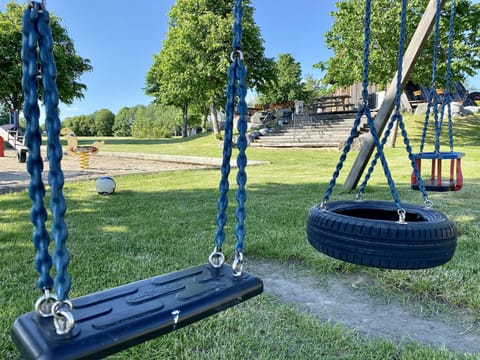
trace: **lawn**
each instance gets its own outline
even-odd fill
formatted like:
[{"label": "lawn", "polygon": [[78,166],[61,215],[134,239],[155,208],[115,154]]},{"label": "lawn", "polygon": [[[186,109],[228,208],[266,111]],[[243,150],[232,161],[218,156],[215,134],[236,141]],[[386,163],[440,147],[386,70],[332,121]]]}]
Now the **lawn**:
[{"label": "lawn", "polygon": [[[435,209],[444,212],[456,223],[458,230],[458,247],[453,259],[441,267],[417,271],[394,271],[369,268],[344,263],[315,252],[306,239],[305,222],[310,207],[320,202],[339,158],[340,151],[312,149],[270,149],[248,148],[248,159],[268,161],[267,165],[247,167],[248,181],[246,257],[258,260],[297,263],[317,272],[320,281],[338,275],[368,274],[372,279],[366,290],[385,301],[397,299],[413,312],[428,316],[440,313],[466,314],[475,321],[465,325],[480,334],[480,233],[477,197],[480,181],[480,116],[455,118],[456,150],[467,153],[462,166],[466,183],[460,192],[429,193]],[[64,190],[68,206],[66,218],[69,229],[69,249],[71,254],[72,298],[125,283],[204,263],[213,248],[219,173],[214,169],[116,177],[118,193],[104,197],[95,194],[93,182],[67,183]],[[463,355],[406,341],[401,344],[394,344],[384,339],[366,337],[360,333],[307,314],[266,293],[245,303],[183,329],[112,356],[116,359],[253,359],[478,359],[480,354]],[[0,195],[0,242],[2,270],[0,293],[0,359],[10,359],[19,357],[9,336],[11,325],[16,317],[31,310],[38,293],[32,290],[35,284],[34,253],[31,243],[32,226],[29,219],[30,200],[26,191]],[[170,154],[221,157],[221,148],[212,134],[201,134],[193,138],[157,140],[105,138],[104,151]],[[397,141],[398,148],[385,150],[402,201],[422,205],[423,198],[409,187],[411,170],[402,141]],[[378,167],[369,183],[363,198],[391,200],[391,196],[382,171]],[[344,192],[341,186],[356,155],[351,152],[330,200],[353,199],[355,195]],[[422,117],[408,117],[406,121],[414,150],[418,150]],[[232,234],[235,200],[232,190],[227,231]],[[232,256],[233,236],[229,235],[224,249],[228,258]],[[91,138],[81,138],[80,142],[91,142]],[[256,273],[246,262],[247,271]],[[441,144],[447,150],[448,139]],[[426,149],[432,146],[430,137]]]}]

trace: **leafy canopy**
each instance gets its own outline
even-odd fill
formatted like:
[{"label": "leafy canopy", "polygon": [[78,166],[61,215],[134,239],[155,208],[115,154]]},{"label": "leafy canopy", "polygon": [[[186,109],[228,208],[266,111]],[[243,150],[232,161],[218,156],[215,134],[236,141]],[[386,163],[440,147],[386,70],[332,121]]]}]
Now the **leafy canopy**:
[{"label": "leafy canopy", "polygon": [[305,100],[307,95],[305,85],[302,80],[301,64],[293,58],[292,54],[280,54],[275,65],[275,71],[276,79],[270,83],[269,87],[265,89],[260,97],[260,102],[264,104],[278,104],[298,100]]},{"label": "leafy canopy", "polygon": [[[227,70],[229,65],[231,49],[233,16],[233,0],[178,0],[169,13],[169,29],[161,50],[154,57],[154,62],[147,75],[146,82],[146,94],[155,97],[156,101],[163,104],[181,107],[186,103],[192,103],[204,108],[204,103],[218,103],[224,101],[224,93],[227,81]],[[253,10],[249,0],[244,0],[243,41],[243,51],[248,69],[248,84],[250,88],[260,89],[274,76],[273,72],[274,64],[273,60],[265,57],[263,43],[260,35],[260,31],[253,18]]]},{"label": "leafy canopy", "polygon": [[[327,47],[333,50],[334,54],[329,60],[315,65],[316,67],[326,71],[324,82],[340,87],[347,86],[360,82],[362,78],[365,0],[349,0],[336,3],[337,11],[332,13],[334,20],[332,28],[325,36]],[[369,72],[370,82],[385,85],[393,76],[397,67],[400,21],[401,1],[383,0],[374,0],[372,4],[371,27],[370,38],[371,42]],[[474,76],[480,66],[480,31],[478,26],[480,18],[480,4],[472,5],[470,0],[456,0],[456,8],[454,42],[452,65],[452,80],[462,81],[468,76]],[[410,79],[415,83],[430,85],[432,76],[433,38],[433,33],[417,61]],[[441,86],[445,79],[450,10],[450,1],[447,1],[442,12],[440,31],[440,45],[437,78]],[[407,45],[411,38],[429,1],[430,0],[410,0],[408,4],[407,25]]]},{"label": "leafy canopy", "polygon": [[[0,105],[3,110],[13,109],[17,110],[21,108],[23,103],[23,94],[21,85],[22,69],[21,57],[22,35],[21,29],[24,7],[12,1],[6,5],[6,12],[0,12],[0,67],[2,74],[0,85]],[[54,56],[57,69],[57,84],[60,100],[65,103],[70,104],[76,99],[83,98],[83,93],[87,86],[79,81],[82,74],[93,69],[89,60],[83,58],[76,53],[73,41],[68,35],[67,30],[61,24],[60,19],[51,14],[51,28],[54,41]]]}]

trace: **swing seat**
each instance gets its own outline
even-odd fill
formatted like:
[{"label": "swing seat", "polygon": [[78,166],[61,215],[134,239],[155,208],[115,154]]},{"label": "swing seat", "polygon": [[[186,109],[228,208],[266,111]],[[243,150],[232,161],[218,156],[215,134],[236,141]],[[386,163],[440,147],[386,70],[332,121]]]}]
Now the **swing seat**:
[{"label": "swing seat", "polygon": [[75,325],[69,335],[56,335],[52,318],[42,318],[33,311],[18,318],[13,325],[12,337],[24,359],[99,359],[145,341],[180,328],[242,302],[261,293],[264,289],[262,280],[245,272],[239,277],[233,277],[231,265],[224,265],[217,269],[207,264],[135,282],[88,295],[72,300]]},{"label": "swing seat", "polygon": [[[428,152],[412,154],[421,175],[422,164],[422,160],[431,160],[431,169],[430,178],[422,176],[425,187],[427,191],[445,192],[446,191],[457,191],[461,189],[463,185],[463,176],[461,168],[461,160],[465,155],[465,153],[457,152]],[[449,160],[450,162],[449,177],[442,177],[442,160]],[[415,190],[419,190],[418,182],[414,172],[412,172],[411,179],[411,188]]]}]

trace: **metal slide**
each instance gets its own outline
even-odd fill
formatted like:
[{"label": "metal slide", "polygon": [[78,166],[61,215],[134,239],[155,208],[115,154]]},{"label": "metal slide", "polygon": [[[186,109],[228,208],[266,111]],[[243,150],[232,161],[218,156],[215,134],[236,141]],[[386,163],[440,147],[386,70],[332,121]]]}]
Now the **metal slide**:
[{"label": "metal slide", "polygon": [[24,163],[26,160],[28,149],[24,143],[24,137],[23,133],[19,130],[14,128],[16,127],[12,124],[0,125],[0,136],[3,137],[4,141],[10,144],[17,152],[17,158],[20,163]]}]

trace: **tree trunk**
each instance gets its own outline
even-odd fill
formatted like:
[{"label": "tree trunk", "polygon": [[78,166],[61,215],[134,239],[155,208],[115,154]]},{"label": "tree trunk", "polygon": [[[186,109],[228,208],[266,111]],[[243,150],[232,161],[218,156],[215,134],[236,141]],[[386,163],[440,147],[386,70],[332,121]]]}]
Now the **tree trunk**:
[{"label": "tree trunk", "polygon": [[218,135],[220,131],[219,130],[218,122],[217,113],[216,107],[213,101],[212,101],[210,105],[210,109],[212,126],[213,130],[215,135]]},{"label": "tree trunk", "polygon": [[187,126],[188,120],[188,101],[186,101],[184,102],[183,111],[183,116],[182,133],[182,137],[185,138],[188,136],[188,124]]},{"label": "tree trunk", "polygon": [[202,118],[201,126],[206,132],[207,128],[207,123],[209,111],[208,107],[205,107],[203,111]]},{"label": "tree trunk", "polygon": [[398,131],[398,121],[396,121],[390,135],[387,143],[387,147],[394,148],[395,148]]}]

